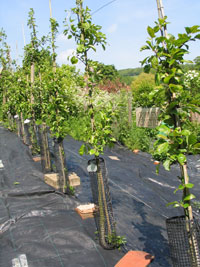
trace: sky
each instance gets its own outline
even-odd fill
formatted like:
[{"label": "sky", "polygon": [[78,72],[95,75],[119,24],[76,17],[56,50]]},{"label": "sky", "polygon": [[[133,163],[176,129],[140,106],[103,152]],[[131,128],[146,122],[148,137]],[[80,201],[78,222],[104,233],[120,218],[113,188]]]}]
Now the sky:
[{"label": "sky", "polygon": [[[141,67],[140,61],[150,54],[145,51],[140,53],[140,48],[145,45],[148,35],[146,30],[148,25],[153,26],[158,16],[156,0],[84,0],[84,6],[88,6],[91,10],[93,21],[96,24],[102,26],[102,32],[106,34],[108,44],[105,51],[98,47],[97,52],[90,55],[91,59],[96,60],[105,64],[112,64],[118,69]],[[0,28],[3,28],[7,35],[7,41],[11,49],[11,56],[19,62],[23,55],[23,45],[30,42],[30,31],[27,26],[28,14],[30,8],[34,8],[38,34],[38,38],[50,32],[49,16],[49,0],[0,0]],[[186,26],[200,25],[200,0],[163,0],[164,12],[170,23],[168,26],[168,33],[175,35],[179,33],[183,33]],[[53,17],[59,22],[59,32],[56,39],[57,51],[57,64],[69,64],[68,58],[73,52],[75,48],[75,42],[66,38],[63,34],[64,26],[63,22],[67,14],[65,10],[70,11],[75,5],[76,0],[51,0]],[[200,48],[200,42],[194,42],[190,44],[190,54],[185,58],[191,60],[200,55],[199,46]]]}]

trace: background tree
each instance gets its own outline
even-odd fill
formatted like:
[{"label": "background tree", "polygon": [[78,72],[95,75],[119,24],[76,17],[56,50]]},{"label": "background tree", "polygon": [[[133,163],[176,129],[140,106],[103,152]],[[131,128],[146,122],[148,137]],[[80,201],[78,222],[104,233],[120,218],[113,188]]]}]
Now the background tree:
[{"label": "background tree", "polygon": [[163,92],[157,93],[159,91],[156,87],[155,80],[155,75],[150,73],[149,74],[145,73],[142,73],[138,76],[137,76],[131,84],[132,93],[133,97],[133,105],[139,107],[137,106],[144,107],[159,107],[163,104],[164,100],[164,96]]}]

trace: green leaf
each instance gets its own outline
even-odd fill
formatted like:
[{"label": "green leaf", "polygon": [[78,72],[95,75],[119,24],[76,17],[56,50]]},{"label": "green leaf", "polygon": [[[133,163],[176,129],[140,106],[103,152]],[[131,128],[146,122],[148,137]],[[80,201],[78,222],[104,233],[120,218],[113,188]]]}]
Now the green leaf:
[{"label": "green leaf", "polygon": [[12,183],[15,185],[19,185],[21,183],[17,182]]},{"label": "green leaf", "polygon": [[159,174],[160,164],[159,164],[157,165],[156,166],[156,174]]},{"label": "green leaf", "polygon": [[178,188],[180,190],[182,190],[186,187],[182,184],[180,184]]},{"label": "green leaf", "polygon": [[185,209],[189,207],[190,206],[189,203],[186,203],[181,206]]},{"label": "green leaf", "polygon": [[195,144],[193,148],[196,150],[200,150],[200,143],[196,143],[198,144]]},{"label": "green leaf", "polygon": [[168,136],[170,134],[171,130],[170,128],[165,125],[162,125],[158,127],[157,128],[160,134],[161,133],[162,135],[162,133]]},{"label": "green leaf", "polygon": [[94,45],[90,45],[88,46],[96,52],[96,49]]},{"label": "green leaf", "polygon": [[160,73],[156,73],[155,76],[155,82],[157,86],[160,85],[160,81],[161,77],[160,79]]},{"label": "green leaf", "polygon": [[167,136],[161,133],[160,132],[157,136],[157,138],[158,138],[166,140],[169,138],[165,137]]},{"label": "green leaf", "polygon": [[183,143],[183,139],[181,138],[177,138],[178,143],[181,144]]},{"label": "green leaf", "polygon": [[169,75],[164,78],[164,83],[168,84],[170,80],[173,76],[171,75]]},{"label": "green leaf", "polygon": [[141,47],[140,50],[141,51],[150,49],[151,48],[147,45],[145,45]]},{"label": "green leaf", "polygon": [[186,184],[185,183],[185,187],[190,189],[194,187],[194,184],[190,183]]},{"label": "green leaf", "polygon": [[183,130],[182,129],[181,134],[185,136],[188,136],[192,133],[188,130]]},{"label": "green leaf", "polygon": [[192,134],[190,136],[189,134],[188,141],[189,145],[194,145],[197,141],[196,135]]},{"label": "green leaf", "polygon": [[189,27],[185,27],[185,29],[188,35],[189,34],[191,33],[191,28]]},{"label": "green leaf", "polygon": [[186,27],[185,29],[187,33],[187,34],[192,33],[196,33],[200,31],[199,29],[199,25],[195,25],[191,27]]},{"label": "green leaf", "polygon": [[147,27],[147,31],[151,38],[154,38],[155,36],[154,29],[149,26]]},{"label": "green leaf", "polygon": [[152,65],[148,64],[144,66],[144,71],[145,73],[149,73],[151,69],[151,66]]},{"label": "green leaf", "polygon": [[180,203],[176,203],[175,205],[174,203],[174,208],[176,208],[180,207]]},{"label": "green leaf", "polygon": [[154,56],[151,61],[152,66],[153,68],[157,68],[158,64],[158,60],[157,57]]},{"label": "green leaf", "polygon": [[178,188],[175,190],[174,191],[174,195],[178,190],[182,190],[186,187],[182,184],[180,184]]},{"label": "green leaf", "polygon": [[191,194],[187,195],[184,199],[184,201],[188,201],[193,199],[196,198],[193,194]]},{"label": "green leaf", "polygon": [[179,202],[178,201],[174,201],[174,202],[167,203],[166,205],[167,207],[171,205],[179,205],[180,206]]},{"label": "green leaf", "polygon": [[80,53],[84,52],[85,50],[85,49],[84,45],[81,44],[77,46],[77,52]]},{"label": "green leaf", "polygon": [[166,160],[165,160],[163,164],[164,168],[168,171],[170,170],[170,160],[168,159]]},{"label": "green leaf", "polygon": [[179,92],[183,90],[183,86],[180,85],[170,84],[169,85],[171,92],[176,92],[174,93]]},{"label": "green leaf", "polygon": [[185,155],[183,154],[179,154],[177,158],[179,163],[182,165],[186,162],[187,159]]},{"label": "green leaf", "polygon": [[198,34],[193,38],[197,39],[200,39],[200,34]]},{"label": "green leaf", "polygon": [[71,63],[73,64],[77,64],[78,62],[78,60],[74,55],[71,59]]},{"label": "green leaf", "polygon": [[96,154],[96,151],[93,149],[91,149],[88,151],[90,155],[92,155]]},{"label": "green leaf", "polygon": [[78,154],[83,155],[86,153],[86,149],[87,150],[85,145],[84,144],[80,147],[79,152],[80,153]]},{"label": "green leaf", "polygon": [[192,64],[194,62],[191,60],[182,60],[183,64],[184,63]]},{"label": "green leaf", "polygon": [[166,153],[167,152],[169,148],[169,144],[166,142],[164,143],[163,143],[159,145],[158,146],[156,150],[158,154]]}]

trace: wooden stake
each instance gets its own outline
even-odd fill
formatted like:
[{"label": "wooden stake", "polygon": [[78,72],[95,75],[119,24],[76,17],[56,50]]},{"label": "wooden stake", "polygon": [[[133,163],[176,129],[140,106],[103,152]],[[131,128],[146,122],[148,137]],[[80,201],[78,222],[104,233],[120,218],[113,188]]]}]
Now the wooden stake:
[{"label": "wooden stake", "polygon": [[51,0],[49,0],[49,4],[50,14],[50,18],[52,18],[52,13]]},{"label": "wooden stake", "polygon": [[33,62],[31,65],[31,104],[34,104],[33,87],[34,85],[35,73],[35,65]]},{"label": "wooden stake", "polygon": [[132,122],[132,93],[130,92],[128,92],[128,124],[131,128]]},{"label": "wooden stake", "polygon": [[[164,7],[162,1],[163,0],[156,0],[157,2],[158,15],[159,19],[163,19],[165,17],[164,12]],[[164,34],[163,34],[163,30],[161,28],[161,34],[162,36],[165,35],[166,38],[167,36],[167,30],[165,26],[164,30]]]},{"label": "wooden stake", "polygon": [[26,46],[26,42],[24,30],[24,26],[22,22],[22,31],[24,43],[24,46]]}]

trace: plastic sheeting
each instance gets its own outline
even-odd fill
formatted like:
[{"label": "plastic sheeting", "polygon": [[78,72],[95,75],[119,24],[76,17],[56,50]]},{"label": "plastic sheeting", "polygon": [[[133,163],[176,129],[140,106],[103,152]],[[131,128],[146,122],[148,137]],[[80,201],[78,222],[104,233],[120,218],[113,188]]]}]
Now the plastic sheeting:
[{"label": "plastic sheeting", "polygon": [[[59,266],[80,267],[101,267],[105,266],[113,267],[124,254],[116,250],[104,250],[95,238],[95,228],[94,218],[82,220],[74,210],[78,205],[92,202],[92,196],[89,176],[87,170],[87,163],[90,158],[89,156],[80,156],[78,152],[81,144],[69,137],[65,138],[64,145],[68,170],[76,172],[81,178],[81,185],[76,191],[76,197],[70,197],[56,191],[44,183],[40,164],[32,161],[28,147],[22,144],[17,135],[0,127],[0,159],[3,166],[0,170],[0,267],[13,267],[13,259],[19,261],[25,255],[29,267],[55,267]],[[178,184],[179,167],[175,165],[170,172],[166,172],[161,167],[159,175],[156,175],[151,156],[145,153],[134,154],[130,151],[120,146],[115,146],[115,148],[106,150],[104,157],[107,167],[114,215],[116,220],[117,234],[126,236],[127,242],[125,250],[143,250],[155,256],[155,261],[149,266],[171,266],[165,222],[166,218],[183,214],[182,210],[166,207],[167,203],[181,197],[180,192],[173,193]],[[198,201],[200,181],[199,177],[200,161],[198,156],[190,156],[188,161],[191,180],[196,185],[193,191]]]},{"label": "plastic sheeting", "polygon": [[124,255],[117,251],[104,251],[100,246],[95,239],[95,226],[94,219],[88,219],[83,221],[73,209],[81,203],[76,197],[70,197],[61,193],[57,192],[52,188],[44,183],[40,164],[33,162],[29,150],[19,139],[15,134],[0,128],[0,159],[2,163],[0,171],[0,267],[8,267],[19,266],[20,259],[25,257],[28,267],[64,267],[68,266],[72,267],[91,266],[114,266],[117,261]]}]

